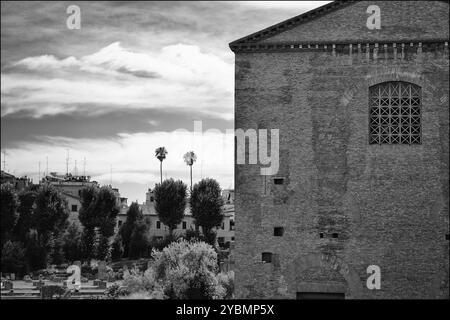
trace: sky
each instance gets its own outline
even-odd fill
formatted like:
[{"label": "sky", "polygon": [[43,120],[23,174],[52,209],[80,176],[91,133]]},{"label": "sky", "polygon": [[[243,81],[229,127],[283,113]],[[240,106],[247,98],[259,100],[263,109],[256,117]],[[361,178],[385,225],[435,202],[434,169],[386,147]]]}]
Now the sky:
[{"label": "sky", "polygon": [[[145,201],[145,191],[159,181],[159,162],[155,157],[155,149],[163,145],[168,151],[167,159],[163,163],[163,178],[180,179],[189,184],[189,169],[183,161],[183,154],[192,150],[197,154],[197,161],[193,167],[193,183],[207,177],[217,179],[223,189],[234,188],[233,130],[234,126],[234,55],[227,45],[232,41],[325,4],[331,1],[212,1],[88,2],[19,2],[9,1],[1,4],[1,169],[19,176],[27,175],[35,181],[46,172],[66,173],[67,153],[69,172],[88,175],[101,184],[113,184],[128,201]],[[70,15],[66,11],[71,4],[80,7],[81,29],[67,29],[66,20]],[[194,133],[194,121],[201,129]]]}]

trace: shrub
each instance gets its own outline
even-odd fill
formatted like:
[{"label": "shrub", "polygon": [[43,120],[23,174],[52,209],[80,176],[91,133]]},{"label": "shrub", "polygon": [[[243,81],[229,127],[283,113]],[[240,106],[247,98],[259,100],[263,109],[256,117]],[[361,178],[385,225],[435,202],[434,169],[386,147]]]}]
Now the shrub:
[{"label": "shrub", "polygon": [[216,277],[217,265],[217,254],[211,246],[203,242],[188,242],[183,239],[170,245],[161,252],[154,250],[152,254],[155,260],[155,270],[157,278],[164,282],[165,286],[165,294],[172,299],[209,299],[220,298],[224,296],[225,292],[224,288],[220,286]]},{"label": "shrub", "polygon": [[140,300],[155,299],[160,300],[165,299],[167,298],[162,291],[154,291],[150,292],[142,291],[143,292],[138,292],[125,296],[120,296],[119,299],[127,299]]},{"label": "shrub", "polygon": [[69,290],[57,285],[46,285],[41,287],[41,298],[44,299],[51,299],[55,296],[60,299],[60,298],[64,298],[69,296],[70,295],[70,291]]},{"label": "shrub", "polygon": [[125,296],[130,294],[125,287],[121,287],[121,285],[117,283],[114,283],[105,290],[105,297],[108,299],[117,299],[120,297]]},{"label": "shrub", "polygon": [[182,239],[182,237],[183,236],[174,234],[170,235],[170,234],[164,237],[165,238],[160,239],[156,237],[152,237],[150,241],[149,245],[152,249],[161,250],[162,250],[168,246],[172,243]]},{"label": "shrub", "polygon": [[189,242],[185,240],[181,240],[172,243],[161,251],[153,250],[152,254],[154,259],[153,265],[144,272],[139,271],[137,267],[124,272],[123,288],[129,293],[127,296],[120,296],[115,293],[119,288],[111,289],[111,295],[113,298],[117,296],[121,299],[161,299],[165,298],[176,299],[228,299],[233,297],[234,283],[234,273],[232,272],[217,274],[218,269],[217,262],[217,254],[212,246],[203,242]]},{"label": "shrub", "polygon": [[219,284],[225,289],[225,293],[223,297],[223,299],[232,299],[234,295],[234,271],[230,271],[226,273],[223,272],[218,274],[217,276]]},{"label": "shrub", "polygon": [[131,293],[139,292],[144,291],[152,291],[155,286],[156,281],[155,279],[155,275],[153,270],[149,268],[143,273],[136,268],[134,268],[127,272],[124,272],[123,286]]}]

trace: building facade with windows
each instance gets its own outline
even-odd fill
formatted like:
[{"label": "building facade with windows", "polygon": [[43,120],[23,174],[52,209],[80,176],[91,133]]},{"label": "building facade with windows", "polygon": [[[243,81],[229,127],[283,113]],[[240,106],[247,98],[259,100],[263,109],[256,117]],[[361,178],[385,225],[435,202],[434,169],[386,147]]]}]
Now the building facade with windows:
[{"label": "building facade with windows", "polygon": [[[59,175],[55,172],[51,172],[42,179],[41,183],[47,183],[52,185],[60,191],[67,201],[70,214],[68,219],[71,221],[78,220],[78,214],[81,208],[81,190],[84,188],[93,186],[98,188],[101,186],[95,181],[91,181],[90,176],[78,176],[69,174],[63,175]],[[127,198],[121,197],[119,189],[110,187],[116,198],[116,202],[121,214],[126,213],[127,209],[128,209]]]},{"label": "building facade with windows", "polygon": [[[241,298],[362,298],[366,299],[429,298],[449,298],[449,97],[449,61],[448,50],[449,28],[449,3],[445,1],[336,1],[235,41],[229,45],[235,56],[235,129],[279,129],[279,169],[275,176],[260,175],[261,164],[235,164],[235,188],[236,236],[235,251],[236,297]],[[379,266],[380,286],[366,286],[373,269]]]},{"label": "building facade with windows", "polygon": [[[224,199],[223,213],[224,217],[222,225],[215,230],[217,234],[216,237],[218,244],[224,246],[229,244],[234,241],[234,192],[231,190],[224,191],[222,195]],[[149,189],[146,194],[146,202],[138,206],[142,211],[144,218],[146,218],[149,223],[149,237],[163,238],[169,234],[169,228],[161,222],[155,209],[155,202],[153,192],[153,190]],[[188,230],[195,230],[195,221],[191,214],[189,205],[187,204],[185,209],[185,213],[182,221],[174,231],[174,235],[183,235]],[[123,223],[125,223],[127,216],[127,210],[121,210],[121,213],[118,215],[116,229],[117,231]]]}]

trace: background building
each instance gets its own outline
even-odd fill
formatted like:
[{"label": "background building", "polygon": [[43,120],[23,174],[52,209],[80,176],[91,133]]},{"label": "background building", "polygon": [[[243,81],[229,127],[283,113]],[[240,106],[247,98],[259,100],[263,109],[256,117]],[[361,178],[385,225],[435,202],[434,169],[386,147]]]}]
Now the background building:
[{"label": "background building", "polygon": [[26,176],[21,177],[17,177],[14,175],[1,170],[0,173],[0,184],[7,183],[9,183],[19,192],[23,190],[28,187],[32,183],[30,179]]},{"label": "background building", "polygon": [[[91,181],[90,176],[80,176],[69,174],[59,175],[53,171],[42,179],[41,183],[49,183],[57,188],[67,200],[70,213],[69,219],[70,221],[77,220],[79,211],[81,208],[81,190],[86,187],[94,187],[101,188],[97,181]],[[128,209],[127,198],[121,197],[119,190],[110,186],[116,198],[117,205],[119,208],[120,212],[126,214]]]},{"label": "background building", "polygon": [[[449,174],[449,59],[448,54],[449,22],[449,3],[444,1],[336,1],[231,43],[230,47],[235,53],[235,129],[280,129],[280,168],[276,176],[260,176],[260,165],[235,165],[236,215],[236,298],[449,298]],[[381,288],[371,290],[366,286],[367,270],[372,264],[381,268]],[[377,29],[377,11],[381,24]]]},{"label": "background building", "polygon": [[68,207],[70,212],[69,220],[73,221],[78,219],[78,214],[81,207],[80,197],[82,189],[86,187],[92,186],[99,187],[99,184],[95,181],[90,181],[90,176],[75,176],[71,174],[59,175],[55,172],[51,172],[50,174],[45,176],[41,181],[41,183],[47,183],[52,185],[58,189],[65,197],[68,203]]},{"label": "background building", "polygon": [[[224,219],[222,224],[223,225],[216,229],[218,243],[224,245],[228,242],[231,243],[234,239],[234,194],[233,190],[224,190],[223,193],[224,201],[229,203],[224,205],[223,209]],[[169,235],[169,228],[161,222],[155,209],[155,202],[153,192],[153,190],[148,189],[146,196],[146,202],[139,205],[139,206],[142,211],[144,216],[150,223],[149,236],[152,237],[162,238]],[[195,230],[195,226],[194,219],[191,214],[189,204],[186,204],[185,215],[182,221],[173,232],[176,234],[184,234],[188,229]],[[117,231],[126,220],[127,207],[126,209],[121,211],[117,218]]]}]

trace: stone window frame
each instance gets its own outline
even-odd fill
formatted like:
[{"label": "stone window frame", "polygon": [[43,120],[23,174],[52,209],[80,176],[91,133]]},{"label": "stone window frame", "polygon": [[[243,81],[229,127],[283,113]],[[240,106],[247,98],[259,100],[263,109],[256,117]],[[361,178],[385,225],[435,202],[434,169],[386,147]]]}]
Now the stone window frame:
[{"label": "stone window frame", "polygon": [[[370,145],[422,145],[422,117],[423,87],[415,83],[399,79],[391,80],[375,83],[370,86],[368,92],[369,120],[368,136]],[[395,119],[394,125],[391,121]]]}]

